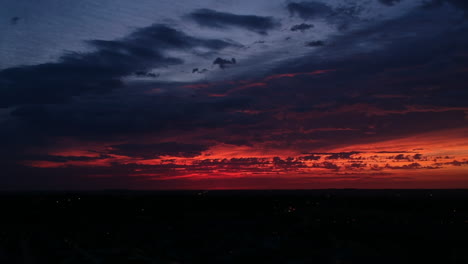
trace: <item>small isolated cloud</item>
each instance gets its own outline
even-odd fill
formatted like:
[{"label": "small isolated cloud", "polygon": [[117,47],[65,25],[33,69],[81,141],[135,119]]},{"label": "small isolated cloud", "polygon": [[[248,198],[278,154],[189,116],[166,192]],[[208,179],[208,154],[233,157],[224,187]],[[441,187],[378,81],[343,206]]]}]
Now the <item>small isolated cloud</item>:
[{"label": "small isolated cloud", "polygon": [[197,73],[202,74],[208,72],[209,70],[205,68],[201,69],[197,68],[193,68],[192,71],[192,73]]},{"label": "small isolated cloud", "polygon": [[397,155],[393,157],[391,157],[395,160],[399,161],[403,160],[407,160],[410,161],[411,159],[412,158],[408,155],[401,154]]},{"label": "small isolated cloud", "polygon": [[20,19],[20,17],[16,16],[14,18],[13,16],[10,20],[10,24],[12,25],[14,25],[18,24],[18,23]]},{"label": "small isolated cloud", "polygon": [[300,157],[301,160],[305,160],[307,161],[314,160],[318,160],[322,157],[318,155],[315,155],[311,154],[313,155],[304,156]]},{"label": "small isolated cloud", "polygon": [[136,71],[134,74],[134,75],[140,77],[144,77],[157,78],[161,75],[159,73],[155,73],[143,71]]},{"label": "small isolated cloud", "polygon": [[305,20],[310,19],[322,17],[324,17],[331,14],[333,10],[332,9],[331,7],[323,3],[317,2],[292,2],[294,3],[288,3],[287,8],[291,16],[298,16]]},{"label": "small isolated cloud", "polygon": [[353,155],[358,154],[360,153],[358,152],[341,152],[337,153],[330,153],[332,154],[325,159],[351,159]]},{"label": "small isolated cloud", "polygon": [[415,169],[430,168],[428,167],[424,167],[420,165],[422,164],[416,163],[410,163],[412,164],[408,164],[400,166],[396,166],[386,165],[386,168],[393,169]]},{"label": "small isolated cloud", "polygon": [[319,40],[315,41],[306,42],[305,46],[310,47],[318,47],[323,46],[326,44],[323,41]]},{"label": "small isolated cloud", "polygon": [[316,163],[312,166],[318,168],[323,168],[331,170],[339,170],[340,168],[341,167],[336,164],[331,162],[324,162],[320,163]]},{"label": "small isolated cloud", "polygon": [[379,2],[383,4],[388,6],[392,6],[396,4],[397,4],[403,0],[379,0]]},{"label": "small isolated cloud", "polygon": [[301,23],[303,24],[299,24],[292,26],[290,30],[293,31],[298,31],[303,32],[310,29],[314,27],[312,24]]},{"label": "small isolated cloud", "polygon": [[213,62],[214,65],[218,65],[221,69],[223,69],[227,66],[226,65],[236,64],[237,63],[235,58],[230,59],[232,60],[225,59],[218,57]]},{"label": "small isolated cloud", "polygon": [[241,15],[217,11],[209,9],[200,9],[188,15],[190,19],[191,19],[201,26],[216,28],[227,28],[234,27],[241,28],[261,34],[266,34],[270,30],[274,29],[280,26],[280,23],[275,19],[271,17],[267,17],[251,15]]}]

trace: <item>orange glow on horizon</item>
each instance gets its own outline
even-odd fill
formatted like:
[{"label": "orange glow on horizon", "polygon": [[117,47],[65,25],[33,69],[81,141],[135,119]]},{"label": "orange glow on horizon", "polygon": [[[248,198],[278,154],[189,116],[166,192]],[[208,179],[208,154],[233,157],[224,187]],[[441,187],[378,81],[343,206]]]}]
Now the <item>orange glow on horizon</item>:
[{"label": "orange glow on horizon", "polygon": [[[26,161],[25,165],[38,168],[92,167],[105,167],[112,168],[116,163],[133,169],[127,175],[133,177],[141,177],[158,181],[188,181],[193,182],[227,180],[271,179],[272,181],[291,182],[302,181],[308,184],[319,183],[323,184],[354,185],[360,186],[372,182],[382,182],[403,185],[410,182],[415,186],[426,183],[448,185],[451,181],[454,185],[466,182],[468,163],[468,143],[466,139],[468,129],[455,129],[428,133],[396,139],[370,143],[352,144],[331,149],[323,149],[310,153],[301,153],[294,149],[279,149],[269,148],[268,145],[240,146],[224,144],[216,144],[198,156],[189,158],[185,157],[163,156],[151,159],[109,154],[102,158],[96,155],[77,150],[62,150],[63,157],[82,157],[97,158],[93,160],[72,160],[64,162],[42,161]],[[50,152],[56,154],[60,152]]]}]

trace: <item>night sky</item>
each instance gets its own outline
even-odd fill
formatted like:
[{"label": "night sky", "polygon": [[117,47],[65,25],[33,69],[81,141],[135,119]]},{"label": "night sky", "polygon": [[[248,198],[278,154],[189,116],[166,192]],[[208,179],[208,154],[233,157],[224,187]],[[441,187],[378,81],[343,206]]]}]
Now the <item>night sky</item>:
[{"label": "night sky", "polygon": [[463,0],[334,0],[327,1],[244,0],[139,0],[79,0],[0,0],[0,190],[199,189],[292,189],[315,188],[468,188],[468,3]]}]

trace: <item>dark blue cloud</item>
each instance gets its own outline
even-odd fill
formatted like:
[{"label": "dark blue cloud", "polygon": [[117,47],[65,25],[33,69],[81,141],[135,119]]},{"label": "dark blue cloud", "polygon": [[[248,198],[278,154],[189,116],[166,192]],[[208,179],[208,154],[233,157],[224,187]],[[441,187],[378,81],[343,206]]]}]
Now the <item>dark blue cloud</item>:
[{"label": "dark blue cloud", "polygon": [[330,6],[320,2],[316,2],[313,1],[309,2],[294,2],[287,4],[287,8],[291,16],[296,16],[296,15],[304,19],[310,19],[324,17],[330,15],[333,11],[333,10]]},{"label": "dark blue cloud", "polygon": [[218,57],[213,62],[214,65],[217,65],[222,69],[226,68],[228,64],[229,65],[236,64],[237,62],[235,58],[230,59],[232,60],[225,59]]},{"label": "dark blue cloud", "polygon": [[164,156],[183,157],[187,158],[199,156],[204,151],[208,149],[208,145],[196,144],[191,144],[175,142],[163,142],[165,143],[145,144],[127,144],[113,145],[110,153],[113,154],[122,155],[132,157],[137,157],[141,158],[154,159]]},{"label": "dark blue cloud", "polygon": [[251,15],[241,15],[217,11],[209,9],[199,9],[189,15],[189,18],[196,22],[198,24],[202,26],[216,28],[223,28],[236,27],[241,28],[255,32],[261,34],[265,34],[269,31],[274,29],[280,26],[279,22],[272,17],[266,17]]},{"label": "dark blue cloud", "polygon": [[144,77],[157,78],[161,75],[158,73],[156,73],[144,71],[136,71],[134,74],[134,75],[140,77]]},{"label": "dark blue cloud", "polygon": [[12,17],[10,20],[10,24],[13,25],[17,25],[20,20],[20,17],[16,16]]},{"label": "dark blue cloud", "polygon": [[287,9],[289,12],[290,16],[296,16],[301,18],[305,20],[316,19],[320,18],[325,20],[332,24],[336,25],[339,30],[346,30],[353,23],[359,20],[359,15],[364,8],[357,3],[348,3],[345,5],[341,5],[336,7],[332,7],[322,2],[310,1],[305,2],[292,2],[287,5]]},{"label": "dark blue cloud", "polygon": [[392,6],[397,4],[401,2],[403,0],[379,0],[379,2],[383,4],[388,6]]},{"label": "dark blue cloud", "polygon": [[302,32],[310,29],[314,27],[312,24],[300,23],[302,24],[299,24],[295,25],[290,28],[291,31],[298,31]]},{"label": "dark blue cloud", "polygon": [[202,47],[214,50],[219,50],[235,44],[224,40],[214,39],[204,39],[190,36],[182,32],[164,25],[156,24],[136,31],[121,40],[92,40],[87,42],[97,51],[88,53],[69,53],[64,55],[56,62],[30,66],[21,66],[0,71],[0,108],[23,104],[52,103],[64,102],[72,97],[88,93],[103,93],[123,86],[121,78],[136,72],[144,72],[151,68],[164,67],[183,63],[183,59],[164,55],[167,50],[189,50],[196,47]]},{"label": "dark blue cloud", "polygon": [[325,45],[324,41],[318,40],[314,41],[306,42],[306,44],[305,45],[309,47],[318,47],[323,46]]},{"label": "dark blue cloud", "polygon": [[464,12],[465,16],[465,18],[468,18],[468,2],[464,0],[429,0],[424,2],[424,7],[427,8],[440,8],[443,4],[447,3],[455,7],[460,9]]}]

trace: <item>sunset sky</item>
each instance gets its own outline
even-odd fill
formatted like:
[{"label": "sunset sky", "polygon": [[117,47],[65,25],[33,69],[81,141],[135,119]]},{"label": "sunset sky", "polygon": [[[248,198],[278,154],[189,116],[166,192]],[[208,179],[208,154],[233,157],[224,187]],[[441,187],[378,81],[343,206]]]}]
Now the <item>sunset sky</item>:
[{"label": "sunset sky", "polygon": [[41,0],[0,0],[0,190],[203,189],[406,188],[468,188],[468,3],[462,0],[332,0],[326,1],[248,0],[139,0]]}]

